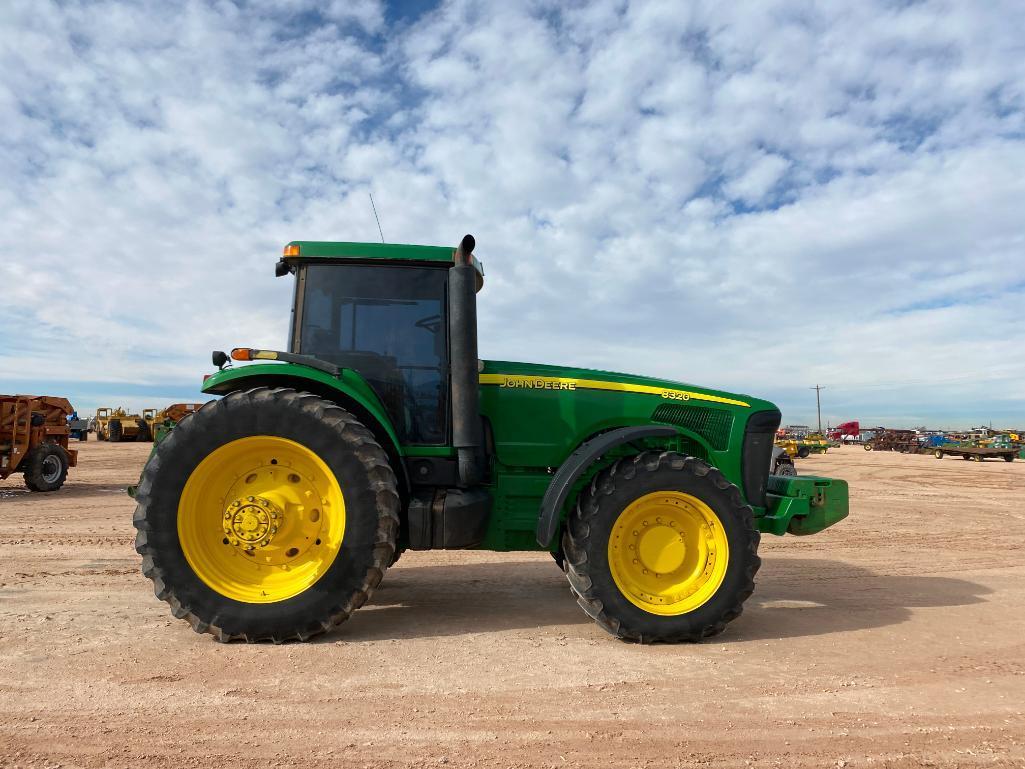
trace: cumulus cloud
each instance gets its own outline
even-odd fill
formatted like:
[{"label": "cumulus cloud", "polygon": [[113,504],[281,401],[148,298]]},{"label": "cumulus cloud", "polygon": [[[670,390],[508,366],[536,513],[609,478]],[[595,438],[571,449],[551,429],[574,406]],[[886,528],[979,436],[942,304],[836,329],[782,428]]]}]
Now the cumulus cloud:
[{"label": "cumulus cloud", "polygon": [[560,362],[663,375],[777,398],[790,421],[808,421],[815,410],[811,383],[826,384],[824,416],[908,423],[1025,419],[1024,259],[1025,155],[1025,11],[1018,2],[813,4],[784,0],[741,6],[710,2],[490,3],[456,0],[410,14],[374,1],[325,3],[291,0],[286,3],[12,2],[0,18],[0,225],[7,252],[0,264],[0,380],[41,387],[78,379],[104,395],[196,381],[214,347],[284,344],[291,288],[269,272],[281,245],[291,239],[376,240],[377,230],[367,196],[372,190],[389,241],[448,244],[473,231],[488,274],[481,307],[481,353],[492,358]]}]

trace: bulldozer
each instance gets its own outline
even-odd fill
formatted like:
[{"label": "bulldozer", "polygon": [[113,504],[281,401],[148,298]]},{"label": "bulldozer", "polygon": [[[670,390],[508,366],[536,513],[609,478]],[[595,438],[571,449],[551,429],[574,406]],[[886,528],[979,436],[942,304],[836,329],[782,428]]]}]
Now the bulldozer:
[{"label": "bulldozer", "polygon": [[295,279],[287,350],[240,347],[211,354],[216,372],[205,377],[202,390],[218,398],[183,419],[156,445],[135,489],[136,550],[157,597],[196,631],[223,641],[304,641],[330,630],[367,602],[387,570],[404,550],[465,549],[548,552],[563,571],[578,604],[599,626],[616,638],[640,643],[698,641],[718,634],[740,614],[753,589],[761,534],[813,535],[848,516],[848,485],[839,479],[769,474],[780,410],[767,400],[671,380],[565,366],[478,359],[477,298],[485,277],[469,234],[454,248],[373,243],[295,241],[286,246],[274,274]]}]

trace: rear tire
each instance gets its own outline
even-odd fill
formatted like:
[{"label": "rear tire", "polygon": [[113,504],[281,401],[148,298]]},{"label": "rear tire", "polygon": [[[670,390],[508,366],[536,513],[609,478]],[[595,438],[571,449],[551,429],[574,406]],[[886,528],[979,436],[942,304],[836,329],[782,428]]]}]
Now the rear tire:
[{"label": "rear tire", "polygon": [[65,482],[70,464],[70,458],[67,452],[58,444],[47,442],[38,445],[32,450],[25,459],[26,467],[24,473],[25,484],[31,491],[40,492],[50,492],[58,490]]},{"label": "rear tire", "polygon": [[107,440],[110,442],[121,442],[123,435],[123,427],[121,422],[117,420],[113,420],[108,423]]},{"label": "rear tire", "polygon": [[149,442],[153,440],[153,435],[148,423],[143,420],[138,420],[138,430],[134,439],[137,442]]},{"label": "rear tire", "polygon": [[[385,453],[370,431],[349,412],[314,395],[285,388],[256,388],[212,402],[178,424],[155,448],[142,474],[136,495],[136,551],[143,556],[142,573],[153,581],[156,596],[169,604],[175,617],[187,620],[196,632],[212,634],[217,641],[305,641],[340,624],[366,602],[395,556],[400,504],[396,478]],[[249,582],[233,583],[230,578],[217,581],[217,569],[246,568],[250,554],[231,551],[243,542],[221,545],[220,499],[204,493],[223,476],[237,484],[253,482],[252,492],[261,501],[263,479],[278,473],[275,449],[263,450],[250,476],[244,467],[237,481],[233,473],[244,460],[231,453],[239,447],[269,443],[295,447],[301,462],[283,456],[281,464],[290,483],[306,483],[306,465],[323,464],[323,477],[311,482],[315,500],[336,493],[325,485],[341,490],[342,508],[323,500],[324,512],[282,505],[278,522],[284,535],[297,526],[321,526],[323,533],[308,533],[305,549],[277,547],[268,536],[266,549],[255,551],[257,556],[304,559],[314,552],[313,561],[291,561],[288,568],[261,565]],[[268,580],[288,580],[311,562],[319,566],[308,584],[281,589]],[[221,449],[231,462],[213,459],[213,481],[204,480],[202,462]],[[314,545],[328,548],[333,525],[342,525],[336,544],[328,550],[314,550]],[[196,553],[213,552],[212,561],[197,561]],[[191,563],[214,564],[206,574]],[[254,599],[231,597],[240,588]],[[197,542],[189,532],[200,531],[206,539]],[[190,491],[196,478],[203,495]],[[275,483],[286,483],[279,474]]]},{"label": "rear tire", "polygon": [[[757,552],[760,537],[750,507],[744,503],[739,490],[716,469],[699,459],[671,452],[647,452],[620,461],[595,476],[579,497],[563,537],[566,573],[579,605],[602,628],[617,638],[641,643],[695,641],[718,634],[742,612],[743,603],[753,592],[754,576],[761,564]],[[654,564],[665,564],[665,574],[639,574],[641,566],[630,566],[641,585],[654,578],[667,580],[666,589],[659,587],[659,596],[634,592],[631,598],[620,588],[612,569],[622,570],[633,550],[650,570]],[[698,529],[695,540],[685,519],[677,525],[672,514],[649,515],[641,505],[662,501],[662,494],[698,502],[678,502],[682,511],[701,509],[707,524]],[[638,539],[629,522],[637,513],[653,526]],[[726,561],[717,585],[708,574],[715,575],[721,561]],[[662,542],[649,551],[649,537]],[[679,567],[671,556],[675,551],[683,563]],[[633,534],[637,548],[627,544]],[[705,530],[708,542],[702,541],[701,532]],[[655,506],[654,511],[674,509]],[[716,550],[710,548],[715,537]]]}]

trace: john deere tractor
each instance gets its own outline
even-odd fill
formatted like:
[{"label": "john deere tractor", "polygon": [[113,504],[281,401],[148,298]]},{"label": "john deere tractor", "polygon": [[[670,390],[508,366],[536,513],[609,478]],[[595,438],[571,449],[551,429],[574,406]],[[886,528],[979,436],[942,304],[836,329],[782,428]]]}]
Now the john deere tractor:
[{"label": "john deere tractor", "polygon": [[476,295],[484,283],[471,235],[456,248],[336,242],[294,242],[286,246],[275,273],[294,277],[294,302],[287,351],[241,348],[212,354],[218,371],[204,380],[203,392],[221,397],[181,420],[155,448],[138,484],[134,522],[144,571],[175,616],[222,641],[305,640],[331,629],[364,603],[403,550],[476,548],[500,551],[547,550],[564,571],[578,604],[604,629],[620,639],[642,642],[696,641],[717,634],[738,615],[754,587],[760,533],[812,535],[848,515],[847,483],[826,478],[770,476],[773,442],[781,412],[768,401],[678,382],[562,366],[478,360]]}]

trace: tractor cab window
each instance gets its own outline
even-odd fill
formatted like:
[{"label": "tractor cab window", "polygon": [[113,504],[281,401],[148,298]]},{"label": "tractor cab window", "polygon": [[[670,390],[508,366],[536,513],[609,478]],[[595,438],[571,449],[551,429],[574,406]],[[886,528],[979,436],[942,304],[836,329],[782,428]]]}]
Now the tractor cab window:
[{"label": "tractor cab window", "polygon": [[386,408],[402,441],[417,444],[441,444],[447,442],[447,410],[448,378],[446,308],[447,269],[380,265],[307,265],[306,269],[298,352],[358,371],[371,385]]}]

